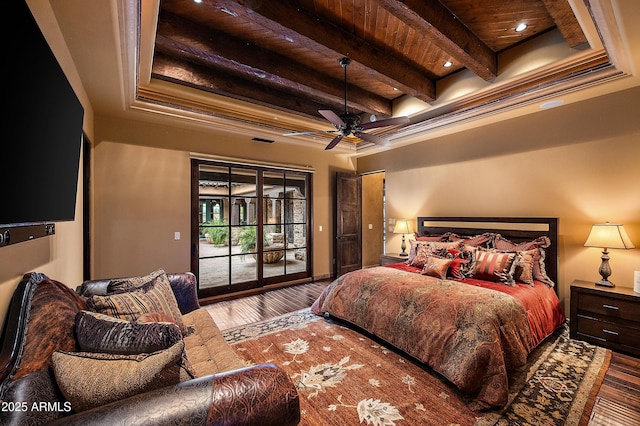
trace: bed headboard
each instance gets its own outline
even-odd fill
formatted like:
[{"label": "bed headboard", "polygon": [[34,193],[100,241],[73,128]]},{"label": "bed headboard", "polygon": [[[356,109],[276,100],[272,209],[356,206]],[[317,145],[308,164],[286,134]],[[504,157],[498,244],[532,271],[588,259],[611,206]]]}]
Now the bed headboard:
[{"label": "bed headboard", "polygon": [[552,243],[545,250],[545,266],[548,277],[556,283],[555,290],[558,294],[558,218],[552,218],[496,217],[437,217],[419,216],[417,220],[417,235],[440,235],[447,232],[453,232],[460,235],[475,235],[487,232],[497,233],[514,242],[530,241],[542,236],[548,237]]}]

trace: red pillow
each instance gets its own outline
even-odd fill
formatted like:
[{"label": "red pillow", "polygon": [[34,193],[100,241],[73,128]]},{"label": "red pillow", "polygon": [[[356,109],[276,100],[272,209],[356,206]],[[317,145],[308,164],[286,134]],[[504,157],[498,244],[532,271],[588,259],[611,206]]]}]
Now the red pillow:
[{"label": "red pillow", "polygon": [[459,257],[455,257],[450,264],[448,274],[454,278],[459,280],[465,279],[468,267],[470,261]]},{"label": "red pillow", "polygon": [[515,286],[515,282],[513,276],[513,268],[516,255],[515,253],[492,251],[478,250],[472,277],[478,279],[489,281],[500,282],[511,286]]}]

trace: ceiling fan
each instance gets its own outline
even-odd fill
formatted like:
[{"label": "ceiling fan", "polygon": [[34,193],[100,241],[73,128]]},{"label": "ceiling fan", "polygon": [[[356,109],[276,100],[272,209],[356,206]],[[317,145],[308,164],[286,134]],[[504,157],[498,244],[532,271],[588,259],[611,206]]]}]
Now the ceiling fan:
[{"label": "ceiling fan", "polygon": [[357,137],[365,141],[384,146],[388,141],[380,137],[363,132],[369,129],[387,126],[405,124],[410,122],[409,117],[398,117],[365,123],[361,124],[359,115],[347,112],[347,68],[351,61],[349,58],[344,57],[339,60],[340,65],[344,68],[344,113],[339,115],[330,110],[319,110],[319,113],[326,119],[333,124],[336,130],[332,131],[316,131],[287,133],[283,136],[302,135],[307,135],[323,133],[339,133],[324,149],[329,150],[335,147],[343,138],[352,134]]}]

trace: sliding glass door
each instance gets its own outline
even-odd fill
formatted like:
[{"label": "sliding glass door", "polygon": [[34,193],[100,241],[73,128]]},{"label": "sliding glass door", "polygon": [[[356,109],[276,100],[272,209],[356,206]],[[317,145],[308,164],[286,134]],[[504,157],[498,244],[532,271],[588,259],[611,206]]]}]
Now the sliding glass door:
[{"label": "sliding glass door", "polygon": [[192,224],[192,269],[198,277],[200,297],[213,296],[261,287],[267,285],[307,279],[311,279],[310,207],[311,173],[267,167],[239,165],[199,160],[192,160]]}]

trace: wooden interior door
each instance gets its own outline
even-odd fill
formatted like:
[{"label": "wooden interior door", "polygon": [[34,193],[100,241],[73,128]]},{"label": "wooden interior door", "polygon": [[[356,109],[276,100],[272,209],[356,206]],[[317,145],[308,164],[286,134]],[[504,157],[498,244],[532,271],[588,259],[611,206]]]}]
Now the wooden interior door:
[{"label": "wooden interior door", "polygon": [[345,173],[337,173],[336,179],[337,183],[336,198],[336,219],[335,254],[336,276],[340,276],[346,273],[354,270],[361,269],[362,265],[361,230],[361,204],[362,182],[361,177],[355,174]]}]

